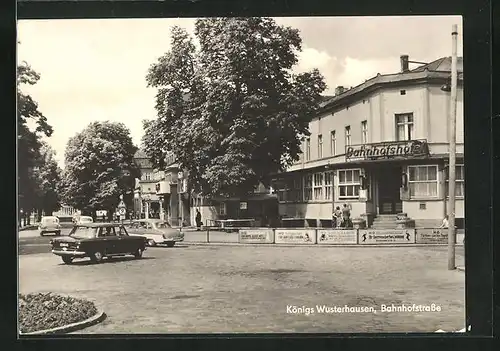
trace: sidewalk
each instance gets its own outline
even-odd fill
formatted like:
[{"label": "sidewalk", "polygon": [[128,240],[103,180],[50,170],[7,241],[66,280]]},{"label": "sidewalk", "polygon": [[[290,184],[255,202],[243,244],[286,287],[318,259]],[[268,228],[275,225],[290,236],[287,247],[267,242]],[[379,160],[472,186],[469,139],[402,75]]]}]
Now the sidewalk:
[{"label": "sidewalk", "polygon": [[31,230],[36,229],[38,228],[38,224],[32,224],[28,225],[19,227],[18,225],[18,231]]}]

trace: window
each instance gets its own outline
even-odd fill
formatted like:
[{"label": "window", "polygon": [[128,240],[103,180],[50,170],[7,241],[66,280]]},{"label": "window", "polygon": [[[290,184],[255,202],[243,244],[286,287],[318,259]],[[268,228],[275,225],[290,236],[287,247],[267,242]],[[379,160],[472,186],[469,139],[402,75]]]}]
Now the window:
[{"label": "window", "polygon": [[332,200],[333,186],[333,172],[325,172],[324,175],[324,190],[325,188],[324,195],[325,193],[324,199],[327,200]]},{"label": "window", "polygon": [[219,206],[219,214],[223,216],[227,215],[226,214],[226,204],[225,202],[221,202]]},{"label": "window", "polygon": [[400,90],[400,95],[406,95],[406,90]]},{"label": "window", "polygon": [[345,129],[345,144],[346,146],[350,146],[351,144],[351,130],[350,126],[346,126]]},{"label": "window", "polygon": [[413,136],[413,130],[414,126],[413,121],[413,113],[408,113],[410,114],[397,114],[396,117],[396,136],[398,141],[411,140],[412,140]]},{"label": "window", "polygon": [[360,169],[350,169],[346,170],[339,170],[339,186],[338,184],[339,192],[339,199],[355,199],[359,198],[360,182]]},{"label": "window", "polygon": [[305,142],[306,154],[306,161],[309,161],[310,160],[311,152],[310,138],[307,138]]},{"label": "window", "polygon": [[368,141],[368,133],[367,122],[366,120],[361,122],[361,134],[362,144],[366,144]]},{"label": "window", "polygon": [[336,152],[336,134],[335,130],[330,132],[330,152],[331,156],[335,156]]},{"label": "window", "polygon": [[318,136],[318,158],[323,158],[323,139],[321,134],[319,135]]},{"label": "window", "polygon": [[142,180],[151,180],[152,176],[151,178],[151,173],[144,173],[142,177]]},{"label": "window", "polygon": [[303,193],[302,178],[301,176],[294,178],[294,197],[292,197],[293,200],[298,202],[302,202],[303,198]]},{"label": "window", "polygon": [[[465,195],[465,191],[464,170],[464,165],[456,165],[455,170],[456,168],[455,179],[455,190],[456,188],[455,196],[458,197],[464,197]],[[450,167],[446,168],[446,180],[447,184],[446,189],[446,196],[449,196],[449,187],[448,183],[449,177],[449,168]]]},{"label": "window", "polygon": [[314,182],[313,188],[314,194],[314,200],[323,200],[323,173],[316,173],[313,178]]},{"label": "window", "polygon": [[417,198],[433,197],[437,197],[438,184],[437,177],[437,165],[432,165],[430,166],[409,166],[409,172],[408,181],[409,185],[410,197]]},{"label": "window", "polygon": [[297,175],[290,179],[288,189],[287,197],[287,201],[296,202],[301,202],[302,200],[302,177]]},{"label": "window", "polygon": [[306,175],[304,178],[304,201],[308,201],[312,200],[312,192],[313,180],[313,176],[311,175]]}]

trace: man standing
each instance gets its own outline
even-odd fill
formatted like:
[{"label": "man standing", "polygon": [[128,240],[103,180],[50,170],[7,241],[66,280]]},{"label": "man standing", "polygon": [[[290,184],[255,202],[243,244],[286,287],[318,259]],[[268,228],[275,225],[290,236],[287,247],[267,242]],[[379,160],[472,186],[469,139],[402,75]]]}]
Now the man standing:
[{"label": "man standing", "polygon": [[350,219],[351,211],[350,207],[346,204],[343,205],[342,214],[343,218],[344,228],[350,228],[351,226]]},{"label": "man standing", "polygon": [[196,215],[195,222],[196,220],[197,231],[200,231],[201,229],[202,223],[201,214],[198,208],[196,211]]}]

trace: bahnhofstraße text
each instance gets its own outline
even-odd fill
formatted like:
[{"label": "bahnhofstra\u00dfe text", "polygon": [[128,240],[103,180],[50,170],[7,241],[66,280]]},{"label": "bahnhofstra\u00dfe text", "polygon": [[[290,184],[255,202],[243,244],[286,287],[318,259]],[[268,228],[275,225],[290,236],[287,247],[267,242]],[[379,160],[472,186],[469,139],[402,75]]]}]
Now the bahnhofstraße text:
[{"label": "bahnhofstra\u00dfe text", "polygon": [[379,307],[367,306],[351,306],[345,305],[341,306],[331,305],[322,305],[308,306],[286,305],[286,313],[289,314],[303,315],[324,314],[347,313],[375,313],[379,312],[383,313],[424,312],[441,312],[441,306],[434,304],[427,305],[417,304],[398,304],[400,305],[391,304],[387,305],[382,303]]}]

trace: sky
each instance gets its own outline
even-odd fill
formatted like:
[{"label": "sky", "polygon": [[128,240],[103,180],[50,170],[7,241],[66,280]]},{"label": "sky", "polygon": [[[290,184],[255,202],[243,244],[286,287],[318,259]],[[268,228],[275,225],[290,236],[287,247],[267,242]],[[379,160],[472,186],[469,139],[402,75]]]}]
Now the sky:
[{"label": "sky", "polygon": [[[142,119],[155,119],[156,112],[154,108],[156,89],[147,87],[145,78],[148,68],[170,49],[170,27],[178,24],[194,36],[194,19],[173,18],[169,19],[108,19],[56,20],[18,20],[18,62],[26,61],[42,77],[36,85],[20,88],[38,101],[39,109],[47,118],[54,131],[51,137],[46,139],[56,152],[56,158],[60,166],[64,168],[64,151],[69,138],[81,131],[92,121],[121,121],[130,129],[134,144],[139,145],[143,131]],[[445,56],[451,56],[451,33],[453,24],[458,24],[458,55],[462,57],[462,18],[458,16],[406,16],[402,17],[302,17],[274,18],[279,24],[299,29],[302,40],[302,51],[299,55],[299,62],[294,69],[298,73],[318,68],[323,75],[328,86],[325,95],[332,95],[336,86],[355,86],[376,75],[394,73],[400,70],[400,55],[407,54],[411,60],[429,62]]]}]

